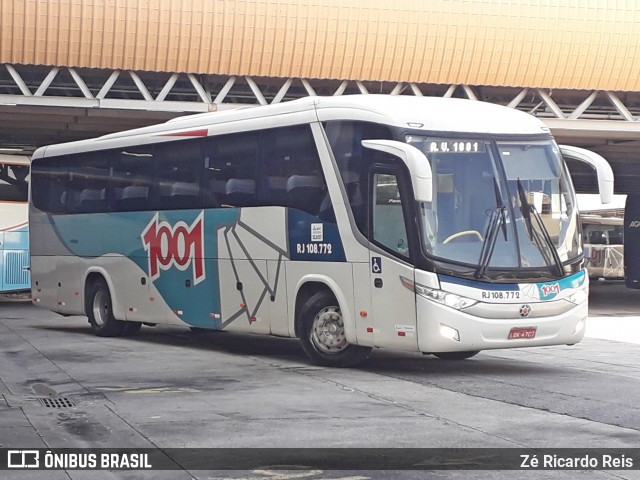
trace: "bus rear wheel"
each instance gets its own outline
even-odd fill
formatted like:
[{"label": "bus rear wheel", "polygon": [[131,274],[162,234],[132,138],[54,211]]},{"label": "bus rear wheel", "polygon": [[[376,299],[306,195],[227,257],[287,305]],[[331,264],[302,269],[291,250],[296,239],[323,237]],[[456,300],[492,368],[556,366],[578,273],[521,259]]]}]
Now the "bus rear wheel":
[{"label": "bus rear wheel", "polygon": [[92,284],[89,292],[86,310],[92,330],[97,336],[106,337],[111,337],[120,336],[123,332],[125,328],[125,322],[115,319],[113,313],[111,297],[108,286],[104,280],[101,279],[96,281]]},{"label": "bus rear wheel", "polygon": [[310,359],[317,364],[336,367],[348,367],[356,365],[364,361],[369,355],[371,348],[354,345],[347,343],[344,328],[344,321],[339,305],[333,294],[327,291],[319,291],[310,297],[304,304],[300,312],[300,320],[301,324],[300,337],[303,349]]},{"label": "bus rear wheel", "polygon": [[462,360],[470,358],[481,352],[479,351],[460,351],[458,352],[448,352],[434,353],[435,356],[442,360]]}]

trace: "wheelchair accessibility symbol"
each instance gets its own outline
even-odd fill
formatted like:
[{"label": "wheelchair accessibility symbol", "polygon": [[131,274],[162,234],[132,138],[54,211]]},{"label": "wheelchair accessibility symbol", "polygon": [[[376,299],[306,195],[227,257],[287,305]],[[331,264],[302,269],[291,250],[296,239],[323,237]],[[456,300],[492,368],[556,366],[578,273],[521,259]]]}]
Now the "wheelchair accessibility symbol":
[{"label": "wheelchair accessibility symbol", "polygon": [[377,274],[381,274],[382,272],[382,258],[380,257],[372,257],[371,262],[372,273]]}]

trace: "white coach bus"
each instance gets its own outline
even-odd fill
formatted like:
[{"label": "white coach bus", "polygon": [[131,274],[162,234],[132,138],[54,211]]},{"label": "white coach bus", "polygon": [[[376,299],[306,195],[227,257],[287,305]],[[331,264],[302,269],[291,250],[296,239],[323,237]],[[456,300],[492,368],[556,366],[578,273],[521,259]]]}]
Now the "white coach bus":
[{"label": "white coach bus", "polygon": [[468,100],[401,96],[357,95],[338,97],[311,97],[280,104],[186,117],[158,125],[89,140],[40,148],[33,156],[30,220],[33,304],[67,315],[86,314],[96,335],[111,336],[135,333],[142,323],[183,325],[198,328],[299,337],[306,353],[316,363],[345,367],[363,361],[373,346],[430,353],[445,359],[466,359],[480,350],[575,343],[584,338],[588,287],[574,190],[560,151],[546,127],[536,118],[514,109]]}]

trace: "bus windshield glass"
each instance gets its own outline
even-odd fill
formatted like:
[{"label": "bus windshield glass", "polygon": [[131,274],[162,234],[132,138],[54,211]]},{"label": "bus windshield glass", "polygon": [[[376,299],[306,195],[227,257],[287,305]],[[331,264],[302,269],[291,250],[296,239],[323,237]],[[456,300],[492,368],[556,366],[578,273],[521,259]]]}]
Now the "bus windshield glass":
[{"label": "bus windshield glass", "polygon": [[0,166],[0,201],[27,202],[28,198],[28,185],[29,165],[21,165],[2,163]]},{"label": "bus windshield glass", "polygon": [[474,138],[448,138],[417,135],[406,135],[406,141],[423,151],[431,163],[434,195],[432,202],[421,204],[421,239],[425,253],[431,257],[451,263],[474,267],[476,277],[491,277],[491,273],[512,269],[534,268],[548,270],[554,275],[562,275],[563,263],[574,259],[581,253],[579,225],[575,198],[567,171],[557,146],[552,140],[530,141],[505,141]]}]

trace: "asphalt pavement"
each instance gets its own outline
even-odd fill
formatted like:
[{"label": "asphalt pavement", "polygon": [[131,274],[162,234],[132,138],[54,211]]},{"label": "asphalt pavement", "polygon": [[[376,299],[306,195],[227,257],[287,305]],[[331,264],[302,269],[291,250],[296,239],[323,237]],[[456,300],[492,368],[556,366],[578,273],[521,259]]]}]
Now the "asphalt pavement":
[{"label": "asphalt pavement", "polygon": [[[297,340],[220,332],[197,334],[180,327],[143,327],[140,335],[129,338],[101,338],[93,336],[85,317],[62,317],[17,298],[0,303],[0,448],[240,448],[455,448],[635,448],[640,446],[640,358],[637,354],[640,341],[640,291],[628,291],[619,284],[592,283],[591,317],[585,340],[578,345],[483,352],[468,361],[447,362],[418,354],[376,349],[369,362],[355,369],[330,369],[309,364]],[[336,478],[577,478],[640,478],[638,471],[601,470],[581,472],[547,471],[337,471],[330,469],[271,469],[267,467],[244,471],[212,472],[185,468],[172,471],[66,471],[0,472],[0,478],[68,479],[133,478],[244,478],[278,480]],[[46,398],[70,404],[47,406]]]}]

